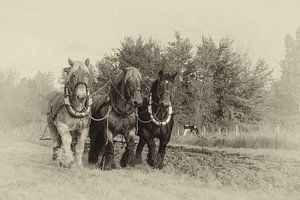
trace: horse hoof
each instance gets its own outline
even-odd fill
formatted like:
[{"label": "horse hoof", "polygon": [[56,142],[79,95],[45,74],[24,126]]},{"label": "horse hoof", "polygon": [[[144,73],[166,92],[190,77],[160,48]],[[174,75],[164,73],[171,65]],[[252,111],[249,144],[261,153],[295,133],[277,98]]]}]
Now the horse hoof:
[{"label": "horse hoof", "polygon": [[58,157],[57,154],[53,154],[52,156],[52,160],[55,161],[59,158]]},{"label": "horse hoof", "polygon": [[70,159],[66,160],[63,159],[59,159],[59,166],[65,168],[71,168],[72,164],[74,163],[74,159]]},{"label": "horse hoof", "polygon": [[82,162],[77,162],[75,166],[77,169],[83,169],[83,165]]},{"label": "horse hoof", "polygon": [[112,168],[108,166],[104,166],[103,169],[103,170],[108,171],[112,170]]},{"label": "horse hoof", "polygon": [[134,161],[135,164],[137,165],[142,164],[142,157],[141,156],[137,156],[136,154]]},{"label": "horse hoof", "polygon": [[127,162],[123,159],[121,159],[120,162],[120,166],[123,168],[127,166]]},{"label": "horse hoof", "polygon": [[105,165],[102,169],[106,171],[108,171],[112,170],[116,168],[116,165],[114,164],[110,165]]},{"label": "horse hoof", "polygon": [[164,168],[165,166],[163,161],[159,162],[159,164],[155,167],[160,170]]},{"label": "horse hoof", "polygon": [[152,167],[156,167],[158,164],[158,160],[155,158],[157,157],[151,156],[149,157],[148,157],[147,161],[150,166]]},{"label": "horse hoof", "polygon": [[72,163],[64,164],[66,163],[60,162],[59,161],[59,166],[65,168],[71,168]]},{"label": "horse hoof", "polygon": [[135,162],[136,165],[139,165],[143,163],[141,159],[136,159]]},{"label": "horse hoof", "polygon": [[110,163],[105,163],[103,167],[102,166],[102,170],[111,170],[116,168],[116,166],[114,162],[108,162]]}]

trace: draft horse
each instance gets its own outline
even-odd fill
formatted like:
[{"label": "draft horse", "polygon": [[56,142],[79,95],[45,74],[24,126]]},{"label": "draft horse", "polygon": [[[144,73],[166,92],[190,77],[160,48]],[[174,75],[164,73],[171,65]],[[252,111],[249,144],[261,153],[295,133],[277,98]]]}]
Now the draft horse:
[{"label": "draft horse", "polygon": [[101,164],[101,169],[108,170],[115,168],[113,139],[116,135],[121,134],[125,137],[126,144],[126,148],[120,161],[121,167],[125,167],[128,165],[134,165],[134,150],[135,146],[134,137],[136,133],[136,116],[135,114],[137,107],[141,105],[142,99],[140,90],[141,86],[141,75],[137,68],[133,67],[127,67],[122,70],[110,84],[110,89],[108,94],[95,100],[92,107],[92,116],[96,120],[92,120],[90,128],[90,147],[88,159],[90,164],[96,164],[98,161],[100,153],[103,153]]},{"label": "draft horse", "polygon": [[[82,157],[84,149],[84,144],[88,135],[90,122],[89,113],[90,115],[92,101],[90,97],[89,83],[91,74],[89,66],[89,59],[86,59],[85,62],[68,60],[70,67],[64,68],[64,72],[65,74],[64,79],[65,84],[64,88],[64,92],[55,92],[49,102],[49,110],[47,118],[48,122],[48,126],[53,143],[53,154],[52,159],[59,161],[60,166],[69,167],[75,162],[80,169],[82,166]],[[76,137],[77,139],[74,155],[71,149],[72,137]]]},{"label": "draft horse", "polygon": [[[140,138],[139,141],[136,152],[136,164],[142,164],[142,153],[144,145],[147,144],[149,151],[147,157],[148,164],[153,167],[161,169],[164,165],[163,163],[165,155],[167,145],[170,140],[172,130],[174,122],[171,102],[174,88],[174,80],[177,74],[176,72],[172,75],[168,74],[164,74],[163,70],[159,70],[158,77],[152,84],[150,92],[149,99],[145,98],[143,101],[142,105],[138,110],[138,134]],[[157,153],[156,151],[156,146],[154,138],[159,138],[159,148]]]}]

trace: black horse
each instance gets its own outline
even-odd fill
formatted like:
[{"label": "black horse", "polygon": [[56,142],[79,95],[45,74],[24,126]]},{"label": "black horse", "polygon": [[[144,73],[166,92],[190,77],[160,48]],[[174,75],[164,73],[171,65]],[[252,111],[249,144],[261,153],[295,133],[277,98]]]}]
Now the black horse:
[{"label": "black horse", "polygon": [[[174,122],[171,103],[174,86],[174,80],[177,73],[175,73],[172,75],[168,74],[164,74],[163,70],[160,70],[158,74],[158,78],[153,82],[151,87],[149,99],[145,98],[142,105],[138,110],[138,134],[140,137],[136,152],[136,164],[142,163],[142,150],[146,142],[149,150],[148,157],[148,162],[150,166],[161,169],[164,165],[163,164],[164,159],[167,145],[170,140],[172,130]],[[160,142],[158,152],[156,152],[156,145],[153,138],[158,138]]]},{"label": "black horse", "polygon": [[128,67],[121,72],[111,84],[110,90],[109,94],[101,97],[97,99],[93,102],[92,109],[93,120],[92,120],[90,128],[90,147],[88,160],[90,164],[96,164],[99,158],[100,152],[104,153],[102,165],[104,170],[108,170],[115,168],[114,155],[113,138],[118,134],[122,134],[125,138],[127,144],[126,149],[121,159],[120,164],[123,168],[129,165],[134,165],[134,149],[135,147],[134,136],[136,132],[136,108],[142,104],[142,99],[140,91],[141,79],[140,71],[133,67]]}]

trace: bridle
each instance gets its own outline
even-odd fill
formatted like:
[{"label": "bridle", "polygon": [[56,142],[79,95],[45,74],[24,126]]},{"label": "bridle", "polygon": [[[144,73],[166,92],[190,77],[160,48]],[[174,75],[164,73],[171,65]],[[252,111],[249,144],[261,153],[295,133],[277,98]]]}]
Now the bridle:
[{"label": "bridle", "polygon": [[[123,116],[127,116],[127,117],[131,115],[135,112],[136,108],[132,109],[133,106],[131,101],[124,96],[118,89],[112,81],[110,82],[112,87],[120,97],[124,102],[125,100],[126,106],[129,105],[129,108],[128,109],[124,111],[120,111],[117,107],[113,102],[112,99],[114,98],[110,97],[111,102],[112,110],[118,114],[118,115]],[[127,89],[126,91],[130,97],[129,91]],[[138,89],[139,90],[134,90],[136,91],[140,90]]]},{"label": "bridle", "polygon": [[69,113],[73,116],[78,118],[82,118],[87,116],[90,112],[91,111],[92,99],[90,96],[90,91],[87,86],[87,84],[82,82],[79,82],[75,84],[74,89],[74,91],[79,84],[83,84],[86,86],[87,90],[87,100],[86,105],[85,105],[83,110],[82,111],[78,111],[72,107],[72,105],[70,101],[70,93],[72,93],[71,89],[65,83],[64,90],[64,104],[66,107]]},{"label": "bridle", "polygon": [[[137,119],[142,123],[148,123],[152,122],[156,125],[160,127],[167,125],[170,121],[172,117],[173,111],[173,109],[171,103],[170,104],[167,109],[168,110],[167,117],[165,119],[161,119],[163,120],[157,118],[156,114],[153,113],[153,104],[159,105],[159,103],[153,101],[152,98],[152,94],[150,91],[149,96],[149,105],[147,107],[147,112],[148,112],[150,116],[150,120],[146,121],[141,119],[140,118],[138,114],[139,113],[136,113]],[[166,91],[164,92],[168,92],[170,91]],[[159,88],[159,85],[158,86]]]}]

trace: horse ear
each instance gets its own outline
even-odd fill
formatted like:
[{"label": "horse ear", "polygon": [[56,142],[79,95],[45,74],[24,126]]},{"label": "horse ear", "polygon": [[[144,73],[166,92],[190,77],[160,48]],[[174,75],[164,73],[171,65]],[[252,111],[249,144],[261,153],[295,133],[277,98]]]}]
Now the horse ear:
[{"label": "horse ear", "polygon": [[85,61],[86,66],[89,66],[90,65],[90,61],[88,57]]},{"label": "horse ear", "polygon": [[121,67],[121,68],[124,73],[125,75],[128,69],[126,68],[128,67]]},{"label": "horse ear", "polygon": [[64,80],[68,75],[71,69],[71,67],[66,67],[64,68],[63,69],[63,75],[62,76]]},{"label": "horse ear", "polygon": [[163,78],[163,70],[160,70],[158,73],[158,78],[161,79]]},{"label": "horse ear", "polygon": [[70,58],[68,58],[68,62],[71,67],[73,67],[74,63]]},{"label": "horse ear", "polygon": [[143,77],[143,80],[153,82],[155,81],[155,79],[146,75],[146,76]]},{"label": "horse ear", "polygon": [[64,73],[68,74],[70,71],[71,67],[65,67],[67,68],[63,68]]}]

